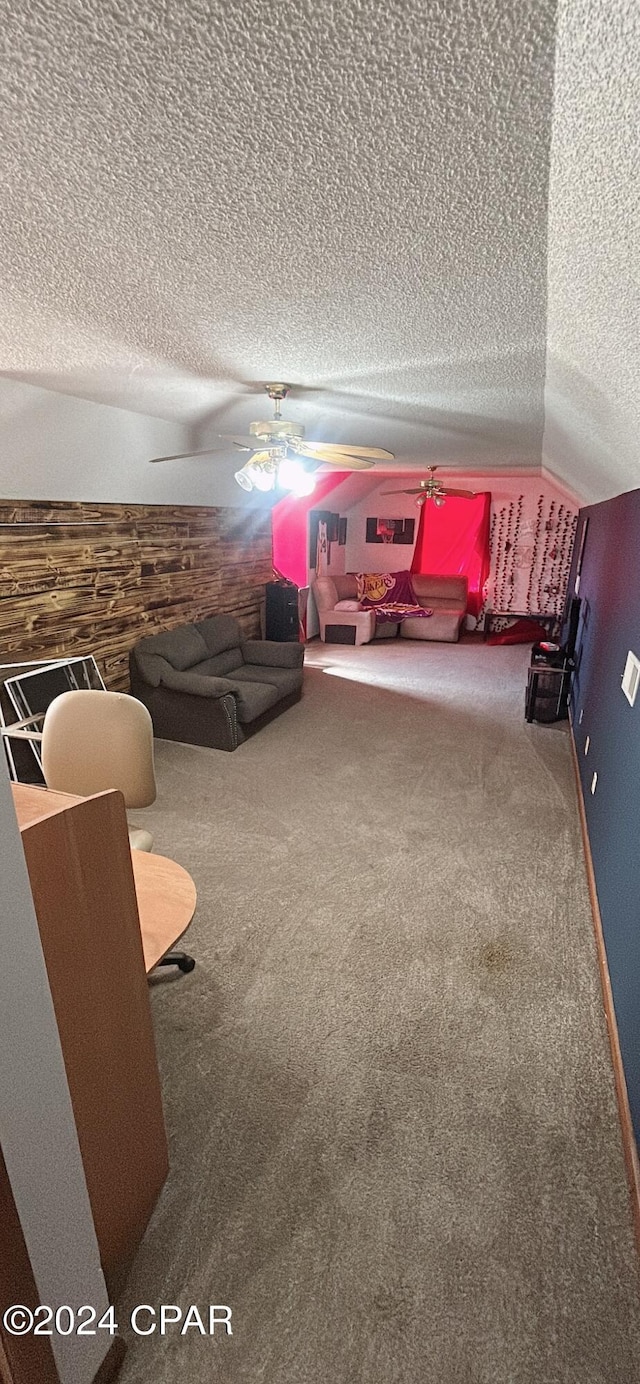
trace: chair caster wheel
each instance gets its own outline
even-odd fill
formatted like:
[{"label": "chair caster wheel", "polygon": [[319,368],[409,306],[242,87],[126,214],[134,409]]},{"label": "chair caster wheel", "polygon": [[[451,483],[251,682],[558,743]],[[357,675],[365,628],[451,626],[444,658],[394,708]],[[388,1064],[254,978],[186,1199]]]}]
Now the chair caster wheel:
[{"label": "chair caster wheel", "polygon": [[175,966],[184,974],[189,973],[195,968],[195,959],[189,955],[181,951],[170,951],[157,964],[162,967]]}]

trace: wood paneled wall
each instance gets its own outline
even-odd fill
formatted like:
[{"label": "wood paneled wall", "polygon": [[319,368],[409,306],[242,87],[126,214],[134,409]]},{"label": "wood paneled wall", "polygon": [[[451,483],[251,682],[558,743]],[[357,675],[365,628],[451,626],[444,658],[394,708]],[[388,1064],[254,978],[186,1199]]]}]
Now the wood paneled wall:
[{"label": "wood paneled wall", "polygon": [[108,688],[128,690],[128,651],[142,636],[221,612],[236,615],[248,636],[259,634],[264,585],[272,577],[271,512],[234,509],[0,500],[0,663],[52,656],[94,654]]}]

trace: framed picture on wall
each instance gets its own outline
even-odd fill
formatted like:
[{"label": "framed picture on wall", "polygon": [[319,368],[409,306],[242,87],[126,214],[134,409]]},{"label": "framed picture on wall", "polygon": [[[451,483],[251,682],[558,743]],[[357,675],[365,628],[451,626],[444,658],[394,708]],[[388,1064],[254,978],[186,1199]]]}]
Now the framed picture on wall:
[{"label": "framed picture on wall", "polygon": [[347,537],[347,517],[340,517],[338,527],[338,542],[339,546],[345,546]]},{"label": "framed picture on wall", "polygon": [[366,543],[376,543],[391,542],[395,544],[412,544],[414,540],[415,522],[414,518],[402,518],[396,519],[390,518],[368,517],[366,521]]}]

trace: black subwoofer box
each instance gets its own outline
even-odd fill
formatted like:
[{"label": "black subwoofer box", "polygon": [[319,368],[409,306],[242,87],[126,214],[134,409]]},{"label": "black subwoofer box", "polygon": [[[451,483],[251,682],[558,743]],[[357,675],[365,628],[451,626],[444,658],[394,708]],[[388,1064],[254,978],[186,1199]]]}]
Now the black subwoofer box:
[{"label": "black subwoofer box", "polygon": [[268,640],[288,642],[299,642],[298,588],[293,583],[271,582],[266,584],[265,634]]}]

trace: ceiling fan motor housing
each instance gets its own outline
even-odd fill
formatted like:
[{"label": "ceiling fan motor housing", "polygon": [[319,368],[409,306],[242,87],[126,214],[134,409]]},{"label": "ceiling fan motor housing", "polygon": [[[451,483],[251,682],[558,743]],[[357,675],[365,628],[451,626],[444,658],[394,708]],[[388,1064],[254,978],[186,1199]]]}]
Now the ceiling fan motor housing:
[{"label": "ceiling fan motor housing", "polygon": [[282,439],[286,441],[292,439],[302,439],[304,435],[304,426],[288,420],[276,419],[252,422],[249,426],[250,434],[261,439]]}]

